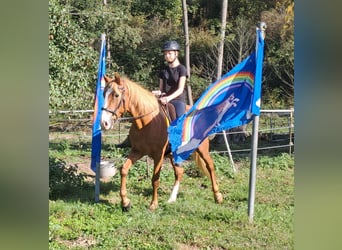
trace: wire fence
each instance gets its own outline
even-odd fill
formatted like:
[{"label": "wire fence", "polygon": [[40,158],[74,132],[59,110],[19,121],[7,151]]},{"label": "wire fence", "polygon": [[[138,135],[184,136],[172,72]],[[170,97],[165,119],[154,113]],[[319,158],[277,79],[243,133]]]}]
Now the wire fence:
[{"label": "wire fence", "polygon": [[[277,109],[273,110],[266,109],[261,110],[258,137],[258,152],[265,152],[265,154],[272,152],[286,152],[290,154],[294,153],[294,109]],[[61,111],[49,112],[49,140],[67,140],[76,136],[79,140],[91,142],[92,138],[92,124],[93,110],[75,110],[73,111]],[[252,132],[252,123],[245,125],[243,129],[235,128],[225,132],[230,146],[230,152],[235,155],[249,154],[251,150],[251,145],[250,141]],[[102,132],[103,142],[111,144],[120,144],[124,142],[128,135],[131,124],[127,122],[116,123],[112,130]],[[223,137],[224,133],[219,133],[210,137],[211,145],[211,153],[223,154],[228,153],[228,149],[224,143]]]}]

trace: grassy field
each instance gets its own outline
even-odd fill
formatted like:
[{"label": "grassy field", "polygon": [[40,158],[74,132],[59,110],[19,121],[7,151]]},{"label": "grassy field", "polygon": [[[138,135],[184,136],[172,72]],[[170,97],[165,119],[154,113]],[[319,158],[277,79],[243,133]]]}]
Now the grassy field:
[{"label": "grassy field", "polygon": [[[223,204],[215,204],[209,180],[199,174],[192,162],[187,162],[184,167],[186,171],[176,203],[167,204],[173,182],[173,172],[168,162],[165,162],[162,172],[159,193],[159,208],[153,212],[148,210],[152,192],[151,181],[151,167],[147,158],[143,158],[131,169],[128,179],[128,195],[132,202],[132,209],[127,213],[121,212],[119,192],[119,174],[108,180],[102,180],[100,202],[94,203],[94,175],[80,171],[84,166],[89,167],[90,151],[90,143],[79,139],[83,137],[79,133],[73,141],[65,135],[58,138],[51,136],[50,141],[50,188],[49,211],[49,249],[245,249],[294,249],[293,219],[294,215],[294,156],[282,151],[258,156],[254,223],[249,223],[247,211],[248,202],[249,156],[233,157],[238,171],[234,174],[227,155],[212,154],[215,161],[219,187],[224,197]],[[127,149],[118,149],[110,144],[104,143],[102,155],[107,159],[114,160],[118,167],[127,153]]]}]

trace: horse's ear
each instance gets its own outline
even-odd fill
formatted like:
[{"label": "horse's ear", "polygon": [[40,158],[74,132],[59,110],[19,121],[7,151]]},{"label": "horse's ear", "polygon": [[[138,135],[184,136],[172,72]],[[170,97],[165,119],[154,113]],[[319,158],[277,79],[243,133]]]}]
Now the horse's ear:
[{"label": "horse's ear", "polygon": [[120,85],[121,83],[120,76],[118,72],[115,72],[114,76],[115,78],[115,82]]},{"label": "horse's ear", "polygon": [[111,79],[106,75],[104,75],[104,79],[107,84]]}]

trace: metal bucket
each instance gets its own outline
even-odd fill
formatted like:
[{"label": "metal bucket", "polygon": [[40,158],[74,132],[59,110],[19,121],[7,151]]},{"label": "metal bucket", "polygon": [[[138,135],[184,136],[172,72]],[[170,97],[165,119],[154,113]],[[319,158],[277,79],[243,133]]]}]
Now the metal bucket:
[{"label": "metal bucket", "polygon": [[100,178],[107,178],[112,177],[116,174],[117,170],[115,166],[114,167],[114,162],[106,161],[101,161],[100,163],[100,167],[99,172]]}]

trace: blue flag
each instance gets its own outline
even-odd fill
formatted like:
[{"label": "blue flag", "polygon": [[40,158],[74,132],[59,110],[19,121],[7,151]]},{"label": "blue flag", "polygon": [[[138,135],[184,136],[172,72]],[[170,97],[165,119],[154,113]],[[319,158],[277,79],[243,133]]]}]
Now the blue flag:
[{"label": "blue flag", "polygon": [[101,128],[101,114],[104,100],[103,93],[105,85],[104,76],[106,72],[106,65],[105,61],[106,55],[106,44],[104,34],[101,37],[102,42],[101,45],[101,49],[99,63],[97,82],[95,95],[94,112],[93,116],[92,139],[91,163],[91,169],[96,173],[96,166],[100,164],[101,156],[101,139],[102,135]]},{"label": "blue flag", "polygon": [[256,51],[249,56],[221,78],[209,86],[187,113],[186,113],[171,123],[168,129],[168,133],[174,160],[178,164],[187,159],[206,137],[212,134],[249,123],[252,119],[254,115],[260,115],[260,109],[261,83],[262,72],[263,52],[264,42],[260,30],[257,30],[257,38]]}]

